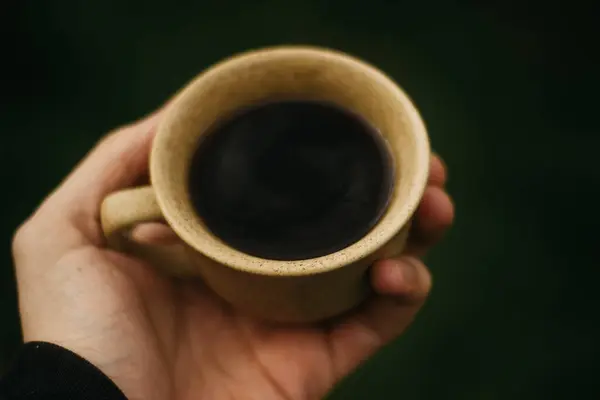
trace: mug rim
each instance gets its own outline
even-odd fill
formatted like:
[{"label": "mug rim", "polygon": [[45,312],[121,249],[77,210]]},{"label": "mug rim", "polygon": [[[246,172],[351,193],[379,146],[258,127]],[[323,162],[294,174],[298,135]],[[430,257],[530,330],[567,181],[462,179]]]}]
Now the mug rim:
[{"label": "mug rim", "polygon": [[[228,58],[208,68],[177,93],[166,109],[155,136],[150,157],[150,179],[159,206],[167,223],[188,246],[217,263],[238,270],[260,275],[294,276],[309,275],[333,270],[356,262],[371,255],[387,243],[405,227],[416,210],[424,192],[429,174],[430,142],[425,125],[418,111],[409,97],[399,85],[377,68],[357,58],[339,51],[320,47],[295,45],[270,47],[243,52]],[[189,205],[189,198],[184,199],[181,190],[177,194],[169,184],[169,158],[173,158],[169,144],[174,134],[174,128],[180,121],[179,108],[185,106],[187,101],[217,74],[227,68],[235,68],[236,65],[270,57],[304,57],[317,59],[321,62],[342,62],[344,67],[367,75],[371,83],[379,85],[385,90],[385,100],[397,103],[407,120],[408,132],[414,142],[414,151],[411,174],[406,177],[410,182],[407,196],[399,199],[392,195],[387,206],[388,210],[394,202],[401,202],[395,215],[390,216],[385,212],[369,233],[350,245],[333,253],[313,258],[297,260],[283,260],[265,259],[244,253],[230,246],[214,235],[201,223],[198,216],[183,215],[181,209]],[[398,156],[392,152],[392,158]]]}]

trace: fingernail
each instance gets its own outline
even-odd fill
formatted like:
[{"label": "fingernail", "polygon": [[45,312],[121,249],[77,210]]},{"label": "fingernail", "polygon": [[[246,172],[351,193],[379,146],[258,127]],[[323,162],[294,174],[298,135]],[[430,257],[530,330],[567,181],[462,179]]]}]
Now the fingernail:
[{"label": "fingernail", "polygon": [[418,278],[417,270],[413,260],[409,257],[403,257],[398,260],[398,266],[397,270],[401,273],[402,285],[404,288],[409,289],[415,286]]}]

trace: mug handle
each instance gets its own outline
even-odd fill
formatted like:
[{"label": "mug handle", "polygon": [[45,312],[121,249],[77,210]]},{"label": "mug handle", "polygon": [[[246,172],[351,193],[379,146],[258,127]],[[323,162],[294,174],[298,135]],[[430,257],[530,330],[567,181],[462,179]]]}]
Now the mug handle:
[{"label": "mug handle", "polygon": [[135,188],[127,189],[110,194],[103,200],[100,211],[101,225],[109,248],[134,256],[147,262],[167,275],[178,277],[197,275],[190,257],[190,253],[186,251],[184,244],[162,245],[143,244],[134,240],[131,236],[132,229],[138,224],[153,222],[166,222],[157,201],[154,190],[151,185]]}]

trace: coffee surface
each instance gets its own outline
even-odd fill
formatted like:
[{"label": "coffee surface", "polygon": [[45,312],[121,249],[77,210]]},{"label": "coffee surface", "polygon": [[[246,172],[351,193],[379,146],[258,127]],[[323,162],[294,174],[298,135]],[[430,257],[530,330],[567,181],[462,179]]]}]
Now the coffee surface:
[{"label": "coffee surface", "polygon": [[284,101],[265,104],[244,110],[214,126],[200,144],[192,162],[189,184],[191,199],[199,216],[210,231],[230,246],[248,254],[267,259],[294,260],[318,257],[343,249],[363,237],[377,222],[385,210],[391,190],[392,181],[391,162],[386,148],[370,125],[357,116],[335,106],[324,103],[304,101]]}]

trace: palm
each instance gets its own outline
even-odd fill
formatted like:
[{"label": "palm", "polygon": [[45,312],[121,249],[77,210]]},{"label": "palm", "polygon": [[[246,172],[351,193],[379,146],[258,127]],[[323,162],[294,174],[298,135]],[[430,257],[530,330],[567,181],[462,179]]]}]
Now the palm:
[{"label": "palm", "polygon": [[[362,353],[364,346],[376,347],[378,338],[359,324],[347,323],[331,329],[314,327],[286,328],[269,326],[235,311],[203,286],[201,282],[175,281],[161,276],[142,263],[109,251],[89,247],[73,251],[63,259],[62,269],[77,269],[81,264],[90,265],[90,260],[95,260],[90,269],[79,274],[83,280],[70,282],[80,290],[93,290],[85,298],[91,300],[76,303],[71,313],[94,316],[95,325],[89,326],[88,321],[82,320],[82,326],[71,326],[72,331],[89,330],[94,333],[94,344],[86,340],[85,347],[72,349],[94,361],[121,387],[130,398],[158,399],[169,398],[178,399],[197,398],[201,393],[207,398],[215,398],[227,391],[234,398],[240,398],[283,399],[304,399],[319,398],[358,361],[352,353],[339,352],[339,346],[350,340],[356,353]],[[90,347],[105,349],[102,358],[88,353]],[[84,276],[88,274],[95,275],[93,281]],[[106,290],[107,286],[116,290]]]}]

